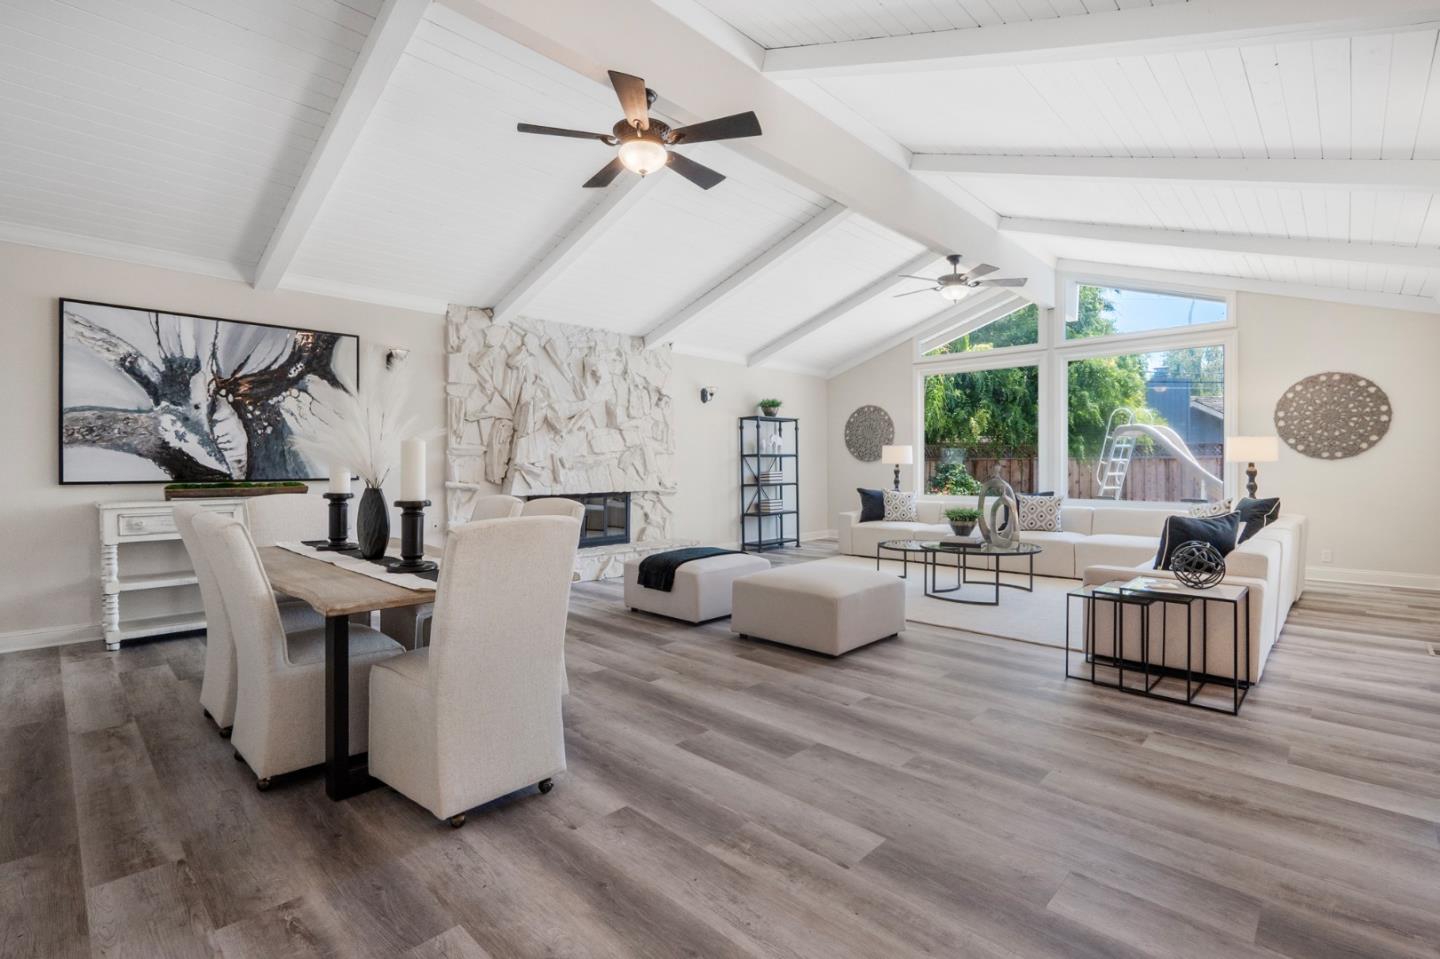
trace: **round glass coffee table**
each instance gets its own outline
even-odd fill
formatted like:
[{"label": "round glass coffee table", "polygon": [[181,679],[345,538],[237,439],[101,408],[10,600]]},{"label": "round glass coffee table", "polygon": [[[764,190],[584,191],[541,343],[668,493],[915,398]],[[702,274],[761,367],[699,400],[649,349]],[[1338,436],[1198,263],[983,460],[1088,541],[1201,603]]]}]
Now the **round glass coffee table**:
[{"label": "round glass coffee table", "polygon": [[[997,547],[983,541],[968,542],[958,541],[925,541],[918,544],[928,555],[929,580],[924,583],[926,596],[944,601],[973,605],[999,605],[1001,586],[1033,593],[1034,587],[1034,557],[1043,550],[1035,543],[1021,542],[1009,547]],[[1027,585],[1001,581],[1001,560],[1010,557],[1025,557],[1028,561]],[[954,556],[956,561],[956,583],[955,587],[939,588],[937,581],[937,569],[940,565],[939,556],[947,554]],[[991,560],[988,566],[993,567],[993,578],[970,579],[968,573],[972,571],[968,563],[973,556]],[[992,587],[994,596],[988,599],[972,599],[950,594],[963,592],[967,586]],[[987,568],[977,571],[982,573],[992,571]]]},{"label": "round glass coffee table", "polygon": [[900,553],[902,561],[902,573],[900,578],[908,578],[908,564],[913,556],[922,568],[922,581],[924,568],[928,565],[931,551],[927,550],[924,544],[913,539],[881,541],[876,548],[876,570],[880,571],[881,552],[886,551]]}]

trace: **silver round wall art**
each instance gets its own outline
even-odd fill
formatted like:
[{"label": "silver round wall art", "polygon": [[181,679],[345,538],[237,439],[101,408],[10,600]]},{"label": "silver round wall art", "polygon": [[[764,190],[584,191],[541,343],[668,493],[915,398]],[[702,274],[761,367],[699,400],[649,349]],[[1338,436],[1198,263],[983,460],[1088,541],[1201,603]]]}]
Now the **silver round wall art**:
[{"label": "silver round wall art", "polygon": [[884,445],[892,444],[894,437],[894,424],[889,414],[882,408],[872,405],[865,405],[854,410],[847,420],[844,431],[846,448],[857,459],[863,462],[875,462],[879,460]]},{"label": "silver round wall art", "polygon": [[1275,405],[1274,418],[1276,431],[1286,444],[1301,454],[1318,459],[1335,460],[1356,456],[1370,449],[1383,438],[1390,427],[1392,416],[1390,400],[1384,391],[1372,381],[1354,374],[1337,372],[1324,372],[1307,377],[1290,386]]}]

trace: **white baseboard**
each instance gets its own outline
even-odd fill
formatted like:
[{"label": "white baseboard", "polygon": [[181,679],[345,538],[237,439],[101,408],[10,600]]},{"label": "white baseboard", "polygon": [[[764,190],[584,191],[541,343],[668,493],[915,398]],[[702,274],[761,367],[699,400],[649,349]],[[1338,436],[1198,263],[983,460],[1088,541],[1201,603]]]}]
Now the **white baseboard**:
[{"label": "white baseboard", "polygon": [[1348,585],[1385,586],[1419,590],[1440,592],[1440,575],[1407,573],[1380,570],[1354,569],[1312,565],[1307,567],[1306,576],[1307,585],[1339,584]]},{"label": "white baseboard", "polygon": [[802,542],[827,539],[836,539],[838,535],[837,530],[833,529],[827,529],[808,532],[804,532],[799,536]]},{"label": "white baseboard", "polygon": [[0,632],[0,654],[12,652],[89,642],[102,642],[103,638],[102,627],[98,624],[79,624]]}]

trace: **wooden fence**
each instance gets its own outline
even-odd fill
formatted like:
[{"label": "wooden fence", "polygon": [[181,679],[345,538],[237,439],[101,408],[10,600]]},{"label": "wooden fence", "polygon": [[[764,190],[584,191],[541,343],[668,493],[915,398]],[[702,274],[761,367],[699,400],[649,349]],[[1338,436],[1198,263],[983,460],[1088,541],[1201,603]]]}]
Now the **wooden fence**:
[{"label": "wooden fence", "polygon": [[[1129,501],[1170,502],[1205,498],[1206,492],[1201,483],[1184,468],[1179,460],[1167,454],[1137,451],[1131,461],[1124,486],[1123,499]],[[964,463],[971,476],[983,480],[998,466],[1002,477],[1018,491],[1037,491],[1037,460],[1033,452],[1012,456],[983,455],[965,456]],[[1067,464],[1067,497],[1079,499],[1096,499],[1098,486],[1095,476],[1096,459],[1070,458]],[[1223,476],[1223,460],[1219,444],[1209,444],[1192,450],[1201,465],[1216,476]],[[926,490],[931,490],[930,481],[939,465],[939,447],[928,446],[926,450]]]}]

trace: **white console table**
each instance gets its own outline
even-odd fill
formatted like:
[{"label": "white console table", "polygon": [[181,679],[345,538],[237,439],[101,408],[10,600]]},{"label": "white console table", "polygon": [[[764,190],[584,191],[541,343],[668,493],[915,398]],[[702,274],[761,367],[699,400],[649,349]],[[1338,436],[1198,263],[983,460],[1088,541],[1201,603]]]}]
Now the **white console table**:
[{"label": "white console table", "polygon": [[[101,553],[100,557],[104,639],[107,650],[117,651],[124,640],[204,629],[204,612],[192,612],[125,619],[122,614],[121,599],[123,594],[144,590],[167,589],[192,585],[198,581],[192,566],[162,573],[126,575],[122,570],[123,546],[140,543],[179,540],[171,502],[149,500],[97,504],[100,526]],[[191,500],[204,508],[245,520],[242,499]]]}]

